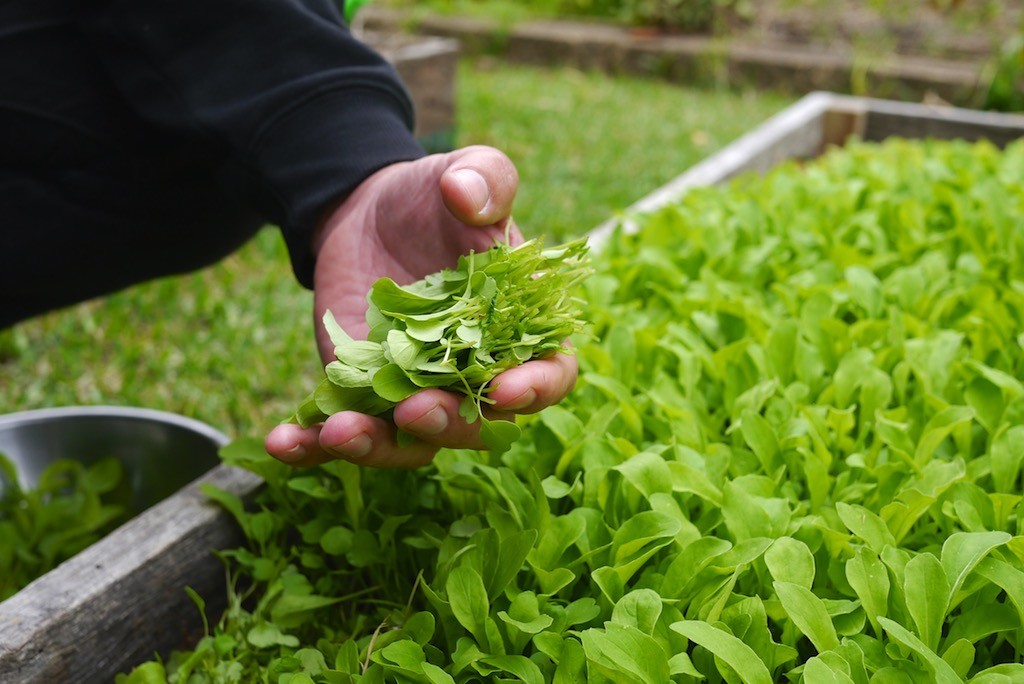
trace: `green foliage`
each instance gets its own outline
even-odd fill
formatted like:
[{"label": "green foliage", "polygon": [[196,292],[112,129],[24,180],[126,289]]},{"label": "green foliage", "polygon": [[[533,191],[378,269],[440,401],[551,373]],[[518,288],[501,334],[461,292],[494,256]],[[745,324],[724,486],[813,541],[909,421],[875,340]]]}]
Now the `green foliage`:
[{"label": "green foliage", "polygon": [[456,266],[402,287],[387,277],[378,280],[367,295],[366,321],[370,329],[367,340],[354,340],[338,325],[329,310],[323,320],[335,348],[336,360],[326,365],[325,376],[290,419],[306,428],[338,412],[351,410],[378,416],[421,389],[440,388],[465,396],[459,412],[471,422],[481,419],[481,436],[490,448],[503,452],[519,433],[514,424],[492,422],[483,416],[483,405],[490,402],[486,395],[489,382],[500,373],[532,359],[572,352],[562,344],[569,336],[583,331],[579,301],[570,293],[591,272],[586,262],[587,245],[583,238],[545,251],[539,238],[514,247],[500,241],[488,250],[461,256]]},{"label": "green foliage", "polygon": [[1024,111],[1024,22],[1018,32],[1007,40],[993,58],[989,68],[991,73],[985,93],[985,98],[982,106],[986,109],[1001,111]]},{"label": "green foliage", "polygon": [[347,23],[351,25],[355,19],[361,8],[369,4],[371,0],[341,0],[341,4],[343,9],[343,15]]},{"label": "green foliage", "polygon": [[98,540],[129,517],[126,507],[118,502],[119,487],[124,481],[123,467],[117,459],[104,459],[88,466],[75,459],[60,459],[47,466],[39,476],[37,485],[27,489],[20,487],[15,466],[4,454],[0,453],[0,601],[10,597],[23,587]]},{"label": "green foliage", "polygon": [[1024,442],[1024,232],[1018,219],[1024,210],[1024,143],[1002,153],[986,144],[892,141],[882,145],[854,145],[807,166],[792,165],[724,188],[693,189],[679,203],[644,218],[638,235],[615,234],[593,259],[597,273],[584,285],[597,340],[580,342],[580,386],[564,402],[525,421],[523,437],[502,456],[444,450],[428,469],[413,472],[361,469],[341,462],[296,472],[268,458],[258,441],[236,442],[224,452],[225,461],[252,469],[268,483],[251,504],[211,491],[238,519],[251,544],[223,553],[233,576],[228,610],[194,651],[144,666],[120,682],[540,682],[990,682],[1020,680],[1024,618],[1024,500],[1021,489]]}]

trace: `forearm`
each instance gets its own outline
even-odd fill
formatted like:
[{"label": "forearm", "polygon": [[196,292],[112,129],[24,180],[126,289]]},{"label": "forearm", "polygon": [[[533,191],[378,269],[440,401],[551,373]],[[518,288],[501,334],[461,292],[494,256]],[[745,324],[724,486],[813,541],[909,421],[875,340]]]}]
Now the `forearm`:
[{"label": "forearm", "polygon": [[395,162],[423,155],[412,134],[413,112],[411,103],[394,69],[380,56],[352,36],[331,3],[325,0],[155,0],[151,1],[113,0],[100,4],[88,31],[116,86],[142,116],[170,134],[200,141],[224,154],[228,185],[270,222],[282,227],[299,281],[311,286],[314,255],[310,247],[314,228],[327,206],[345,196],[373,171]]}]

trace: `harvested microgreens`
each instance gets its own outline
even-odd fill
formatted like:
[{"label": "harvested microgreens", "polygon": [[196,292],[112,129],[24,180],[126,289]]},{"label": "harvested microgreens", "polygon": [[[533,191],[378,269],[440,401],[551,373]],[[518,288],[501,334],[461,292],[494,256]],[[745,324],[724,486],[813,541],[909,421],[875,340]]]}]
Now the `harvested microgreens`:
[{"label": "harvested microgreens", "polygon": [[486,251],[463,255],[454,269],[446,269],[403,287],[386,277],[376,281],[369,292],[366,319],[370,329],[367,340],[354,340],[338,324],[329,310],[322,319],[335,347],[336,359],[325,366],[326,376],[300,405],[290,421],[307,427],[341,411],[351,410],[373,415],[386,414],[398,403],[423,388],[439,388],[464,395],[459,413],[470,422],[481,419],[481,437],[490,450],[503,453],[521,432],[514,422],[487,419],[483,414],[490,381],[500,373],[532,359],[572,352],[564,343],[569,336],[585,329],[580,317],[581,304],[572,291],[590,272],[586,241],[582,239],[545,250],[540,240],[530,240],[516,247],[501,242]]}]

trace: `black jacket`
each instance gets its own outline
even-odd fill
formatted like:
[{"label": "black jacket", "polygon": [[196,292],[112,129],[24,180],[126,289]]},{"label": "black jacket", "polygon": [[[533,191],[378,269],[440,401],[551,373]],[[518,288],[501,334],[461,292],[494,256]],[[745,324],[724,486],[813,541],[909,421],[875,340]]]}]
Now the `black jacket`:
[{"label": "black jacket", "polygon": [[380,167],[424,154],[412,135],[413,107],[393,68],[350,34],[330,0],[0,0],[0,328],[45,311],[110,292],[145,279],[201,268],[232,252],[266,222],[281,226],[299,282],[309,287],[312,279],[311,232],[325,209]]}]

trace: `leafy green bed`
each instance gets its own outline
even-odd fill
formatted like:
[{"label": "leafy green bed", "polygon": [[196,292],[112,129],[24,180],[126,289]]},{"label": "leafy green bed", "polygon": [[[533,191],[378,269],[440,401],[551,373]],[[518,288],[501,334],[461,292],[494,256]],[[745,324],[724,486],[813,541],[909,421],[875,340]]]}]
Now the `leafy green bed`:
[{"label": "leafy green bed", "polygon": [[429,469],[412,472],[362,470],[338,463],[295,473],[263,456],[258,442],[237,441],[224,451],[225,460],[251,468],[268,482],[253,507],[211,491],[240,520],[252,544],[222,553],[231,570],[230,608],[193,652],[145,664],[121,681],[264,682],[668,682],[1010,682],[1023,678],[1024,542],[1020,469],[1024,452],[1024,189],[1024,144],[1002,153],[985,144],[891,141],[880,146],[857,144],[802,167],[796,164],[722,188],[695,189],[677,204],[645,219],[641,235],[616,235],[593,259],[597,274],[585,285],[596,341],[580,342],[581,382],[566,402],[523,422],[523,437],[502,457],[444,451]]}]

